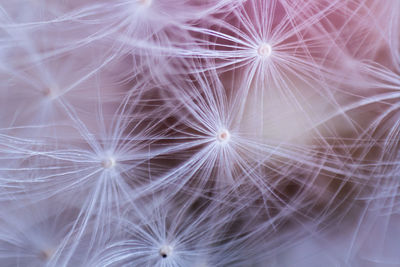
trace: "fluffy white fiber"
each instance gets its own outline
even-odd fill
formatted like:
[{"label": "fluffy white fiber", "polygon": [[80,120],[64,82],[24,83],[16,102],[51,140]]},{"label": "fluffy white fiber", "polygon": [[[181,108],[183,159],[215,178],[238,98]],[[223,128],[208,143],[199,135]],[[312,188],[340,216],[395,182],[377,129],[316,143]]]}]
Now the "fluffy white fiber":
[{"label": "fluffy white fiber", "polygon": [[400,0],[99,0],[0,0],[0,267],[78,267],[117,267],[121,266],[156,267],[200,267],[251,266],[272,267],[309,266],[389,267],[400,266]]}]

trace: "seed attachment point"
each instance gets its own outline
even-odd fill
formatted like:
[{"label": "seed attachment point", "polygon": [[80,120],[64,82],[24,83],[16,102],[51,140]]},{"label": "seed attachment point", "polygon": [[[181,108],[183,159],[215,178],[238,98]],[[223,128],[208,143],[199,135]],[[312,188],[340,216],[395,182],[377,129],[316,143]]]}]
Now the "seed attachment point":
[{"label": "seed attachment point", "polygon": [[58,93],[56,88],[49,87],[45,87],[47,88],[44,88],[42,92],[44,97],[50,100],[56,99],[58,97]]},{"label": "seed attachment point", "polygon": [[159,253],[162,258],[166,258],[170,256],[172,254],[173,250],[172,246],[168,245],[164,245],[160,248]]},{"label": "seed attachment point", "polygon": [[114,158],[110,157],[105,159],[101,162],[102,167],[106,169],[110,169],[114,167],[115,167],[116,163],[116,160]]},{"label": "seed attachment point", "polygon": [[226,143],[229,142],[231,136],[230,135],[229,131],[225,129],[222,129],[222,130],[218,132],[217,137],[218,142],[222,143]]},{"label": "seed attachment point", "polygon": [[152,4],[153,0],[138,0],[138,3],[143,6],[148,7]]},{"label": "seed attachment point", "polygon": [[45,249],[41,251],[40,250],[39,256],[41,260],[46,261],[50,260],[50,259],[53,255],[54,254],[54,250],[51,248],[47,249]]},{"label": "seed attachment point", "polygon": [[267,58],[271,56],[272,52],[272,48],[270,44],[266,43],[262,43],[259,47],[257,51],[258,55],[263,58]]}]

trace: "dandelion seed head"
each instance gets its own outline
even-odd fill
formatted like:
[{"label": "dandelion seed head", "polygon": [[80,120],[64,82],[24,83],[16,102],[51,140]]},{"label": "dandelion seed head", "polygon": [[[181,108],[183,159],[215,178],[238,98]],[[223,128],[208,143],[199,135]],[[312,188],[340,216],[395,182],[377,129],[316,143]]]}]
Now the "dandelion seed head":
[{"label": "dandelion seed head", "polygon": [[258,55],[263,58],[267,58],[271,56],[272,52],[272,48],[270,44],[266,43],[262,43],[257,50]]},{"label": "dandelion seed head", "polygon": [[357,266],[398,264],[399,223],[400,161],[400,86],[400,0],[329,1],[319,0],[150,0],[84,1],[14,0],[1,3],[0,77],[4,80],[0,94],[0,266],[187,266],[200,267],[223,266],[270,266],[275,264],[304,266],[324,264]]},{"label": "dandelion seed head", "polygon": [[219,131],[217,135],[217,139],[219,143],[224,144],[228,143],[230,140],[231,136],[228,130],[227,129],[223,129]]},{"label": "dandelion seed head", "polygon": [[170,256],[171,255],[173,251],[173,247],[169,245],[165,245],[161,246],[161,247],[159,251],[159,253],[162,258],[166,258]]}]

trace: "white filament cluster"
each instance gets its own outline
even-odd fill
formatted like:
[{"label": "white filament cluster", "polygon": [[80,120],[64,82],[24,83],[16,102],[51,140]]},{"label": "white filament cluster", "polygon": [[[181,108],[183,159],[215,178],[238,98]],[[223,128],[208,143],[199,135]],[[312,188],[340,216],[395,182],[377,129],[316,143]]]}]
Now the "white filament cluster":
[{"label": "white filament cluster", "polygon": [[161,267],[192,266],[234,267],[249,266],[400,266],[399,246],[400,178],[400,0],[394,0],[98,0],[0,0],[0,266],[83,266],[148,266]]}]

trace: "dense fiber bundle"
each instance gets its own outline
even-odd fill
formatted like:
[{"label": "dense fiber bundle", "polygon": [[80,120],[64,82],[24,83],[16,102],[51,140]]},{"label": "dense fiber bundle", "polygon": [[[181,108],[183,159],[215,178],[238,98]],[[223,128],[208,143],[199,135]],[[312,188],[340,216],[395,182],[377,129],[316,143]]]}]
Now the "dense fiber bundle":
[{"label": "dense fiber bundle", "polygon": [[162,267],[287,266],[400,266],[399,247],[400,231],[400,0],[134,0],[96,1],[0,0],[0,266],[83,266],[158,266]]}]

